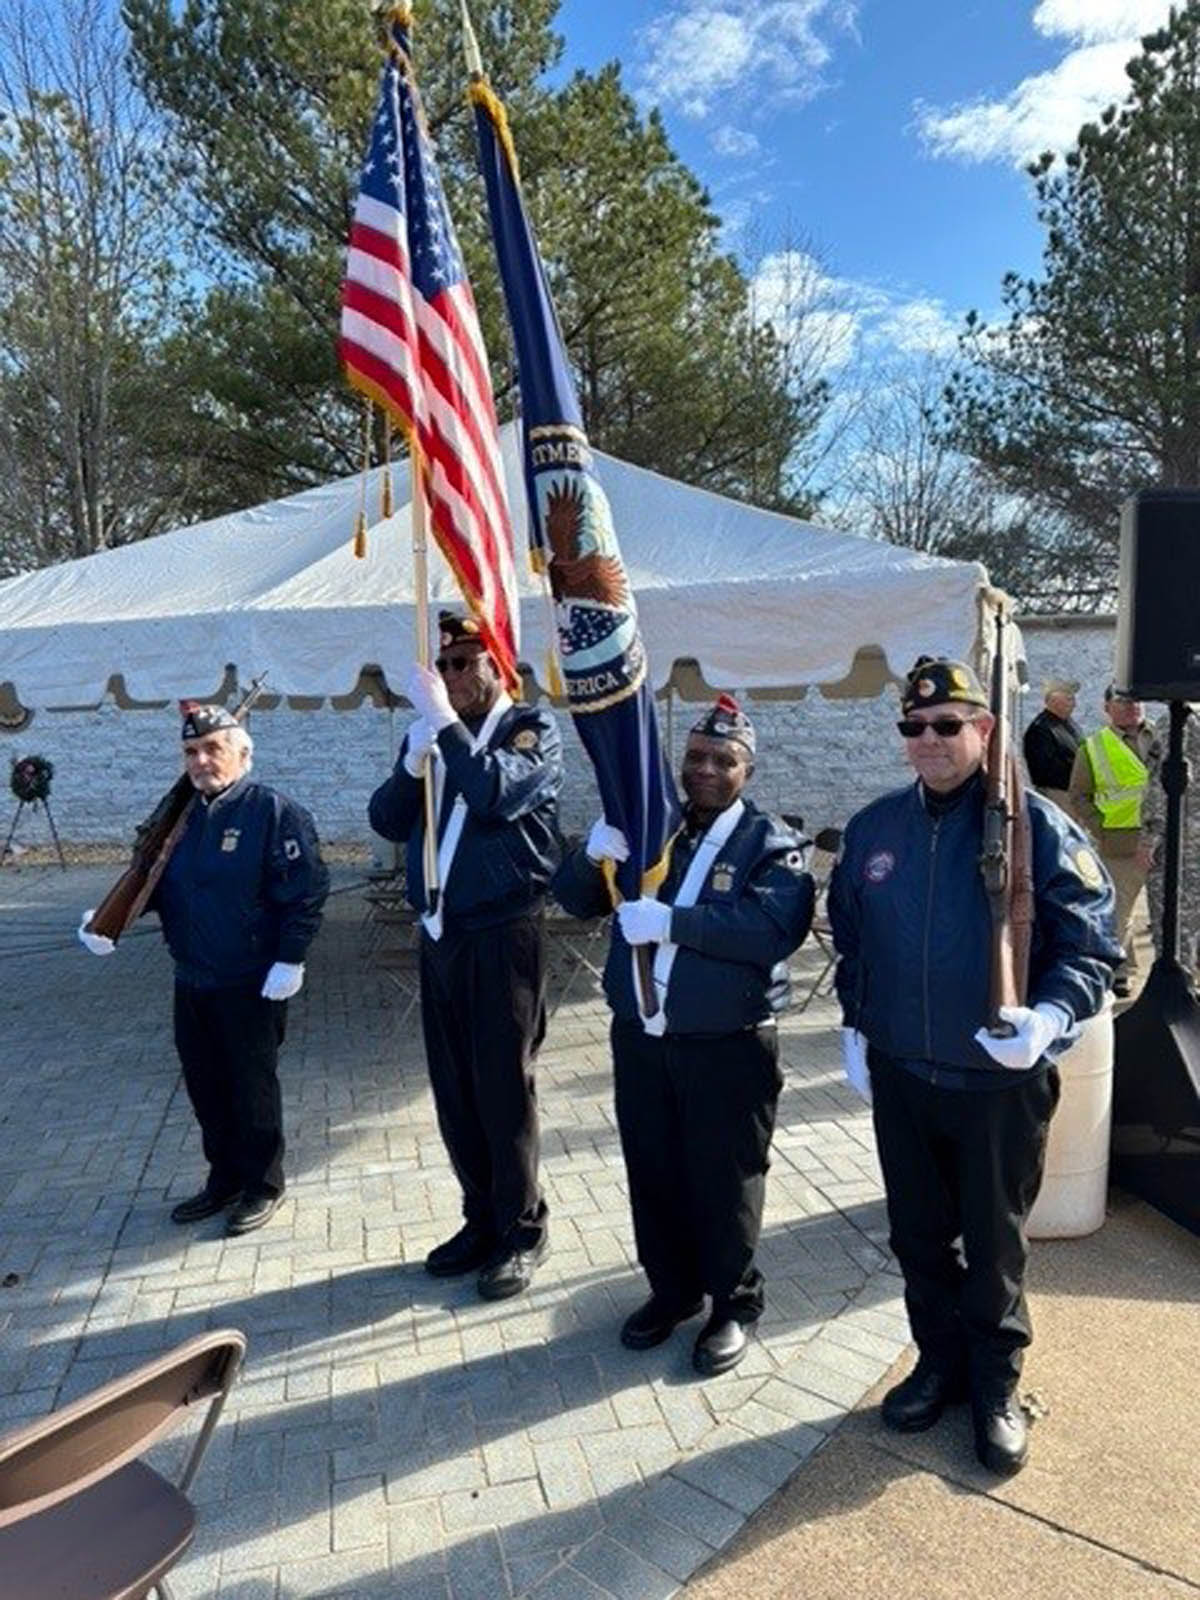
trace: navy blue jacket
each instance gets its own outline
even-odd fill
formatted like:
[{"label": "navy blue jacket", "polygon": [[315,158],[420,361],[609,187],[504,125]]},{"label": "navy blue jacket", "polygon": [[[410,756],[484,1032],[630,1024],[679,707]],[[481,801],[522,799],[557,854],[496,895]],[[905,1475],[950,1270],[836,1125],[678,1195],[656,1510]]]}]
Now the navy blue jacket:
[{"label": "navy blue jacket", "polygon": [[[722,1035],[755,1025],[783,1009],[789,998],[787,958],[804,941],[812,922],[815,890],[796,834],[747,802],[744,813],[720,852],[693,906],[672,911],[671,938],[678,945],[666,1001],[667,1033]],[[555,898],[572,916],[600,917],[612,909],[603,873],[581,846],[565,860],[553,883]],[[605,992],[614,1016],[631,1022],[640,1016],[633,980],[631,952],[614,917],[604,979]],[[671,904],[681,885],[703,833],[680,833],[674,842],[668,874],[656,898]]]},{"label": "navy blue jacket", "polygon": [[[557,822],[557,799],[562,781],[561,737],[552,714],[537,707],[516,703],[502,715],[484,751],[471,754],[472,735],[460,720],[438,733],[438,747],[446,765],[438,837],[445,828],[455,796],[462,793],[468,808],[454,860],[440,899],[446,923],[469,931],[500,924],[530,912],[541,904],[561,854]],[[393,773],[372,795],[369,805],[369,824],[386,839],[407,843],[406,893],[413,908],[425,911],[423,781],[411,777],[403,764],[407,738]]]},{"label": "navy blue jacket", "polygon": [[[881,797],[851,818],[831,880],[827,907],[839,956],[836,980],[845,1025],[857,1028],[876,1049],[901,1061],[979,1070],[992,1082],[1012,1082],[1014,1075],[999,1067],[973,1038],[989,1012],[990,916],[980,868],[985,790],[978,778],[952,807],[938,815],[927,809],[920,782]],[[1078,1023],[1099,1011],[1121,953],[1113,928],[1114,890],[1084,833],[1056,805],[1028,793],[1035,906],[1027,1003],[1052,1002],[1071,1017],[1072,1029],[1049,1052],[1056,1055],[1075,1035]]]},{"label": "navy blue jacket", "polygon": [[301,963],[318,928],[330,881],[309,812],[247,775],[210,800],[199,794],[147,909],[157,909],[179,981],[201,989],[259,983],[274,962]]}]

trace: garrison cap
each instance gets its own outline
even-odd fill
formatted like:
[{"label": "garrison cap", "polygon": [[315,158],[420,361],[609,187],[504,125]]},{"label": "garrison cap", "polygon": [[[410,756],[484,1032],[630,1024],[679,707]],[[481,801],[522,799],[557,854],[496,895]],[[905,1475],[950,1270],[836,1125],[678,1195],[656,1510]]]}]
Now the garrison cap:
[{"label": "garrison cap", "polygon": [[486,649],[486,645],[481,633],[480,625],[474,617],[469,616],[465,617],[444,609],[438,616],[439,649],[443,650],[467,644],[475,645],[481,649]]},{"label": "garrison cap", "polygon": [[943,657],[926,656],[920,656],[908,674],[902,693],[902,710],[907,713],[915,709],[950,702],[968,703],[988,709],[989,699],[973,669],[967,663]]},{"label": "garrison cap", "polygon": [[1105,703],[1115,700],[1134,702],[1138,701],[1138,695],[1132,691],[1119,688],[1111,683],[1106,686],[1104,694]]},{"label": "garrison cap", "polygon": [[217,731],[236,728],[240,725],[233,715],[223,706],[192,701],[180,701],[182,718],[181,739],[185,741],[203,737]]},{"label": "garrison cap", "polygon": [[709,737],[736,740],[753,756],[756,748],[756,737],[752,723],[732,696],[723,693],[715,703],[691,728],[689,732]]}]

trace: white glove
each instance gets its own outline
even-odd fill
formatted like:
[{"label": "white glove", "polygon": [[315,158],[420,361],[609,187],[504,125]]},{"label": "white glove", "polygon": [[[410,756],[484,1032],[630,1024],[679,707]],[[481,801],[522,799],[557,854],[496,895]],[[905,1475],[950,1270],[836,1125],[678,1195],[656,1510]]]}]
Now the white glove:
[{"label": "white glove", "polygon": [[422,776],[426,758],[436,745],[436,734],[424,717],[413,720],[407,731],[407,742],[404,757],[404,765],[407,772],[415,779]]},{"label": "white glove", "polygon": [[418,713],[430,726],[434,735],[458,720],[457,715],[452,707],[444,681],[436,670],[418,664],[413,667],[407,686],[407,696]]},{"label": "white glove", "polygon": [[844,1070],[847,1081],[856,1094],[868,1104],[872,1103],[871,1079],[867,1061],[865,1037],[855,1028],[841,1027],[841,1045]]},{"label": "white glove", "polygon": [[94,908],[86,910],[83,914],[77,936],[87,950],[94,955],[103,956],[112,954],[116,947],[115,942],[106,936],[87,931],[87,926],[94,914]]},{"label": "white glove", "polygon": [[1006,1068],[1017,1071],[1029,1070],[1044,1056],[1049,1046],[1067,1030],[1071,1022],[1061,1008],[1044,1001],[1031,1008],[1020,1006],[1000,1006],[998,1016],[1016,1028],[1016,1033],[1007,1038],[995,1038],[983,1027],[973,1037],[997,1063]]},{"label": "white glove", "polygon": [[261,991],[261,997],[274,1001],[284,1001],[294,996],[301,988],[304,980],[305,968],[304,963],[275,962],[266,974]]},{"label": "white glove", "polygon": [[622,831],[608,824],[602,817],[592,824],[585,847],[588,858],[597,864],[605,858],[620,863],[627,861],[629,856],[629,848],[628,843]]},{"label": "white glove", "polygon": [[654,899],[643,897],[636,900],[623,902],[618,908],[617,914],[623,936],[630,945],[656,944],[666,942],[670,936],[672,906]]}]

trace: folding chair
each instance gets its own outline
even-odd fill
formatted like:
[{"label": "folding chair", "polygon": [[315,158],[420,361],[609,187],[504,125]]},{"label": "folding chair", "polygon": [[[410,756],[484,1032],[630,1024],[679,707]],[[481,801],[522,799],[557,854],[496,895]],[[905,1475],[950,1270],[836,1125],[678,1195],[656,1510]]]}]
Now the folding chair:
[{"label": "folding chair", "polygon": [[379,972],[389,986],[398,992],[399,1004],[396,1009],[395,1026],[403,1027],[419,1001],[419,916],[408,904],[405,892],[403,872],[386,874],[377,882],[369,883],[364,892],[365,911],[362,959]]},{"label": "folding chair", "polygon": [[547,1011],[552,1017],[566,1001],[577,980],[586,973],[597,983],[603,982],[602,965],[607,947],[605,937],[609,919],[605,917],[583,920],[572,917],[552,900],[547,903],[546,924],[548,963],[551,978]]},{"label": "folding chair", "polygon": [[[171,1597],[165,1576],[192,1543],[196,1515],[187,1494],[245,1353],[245,1336],[233,1329],[199,1336],[42,1419],[0,1436],[0,1591],[6,1600],[144,1600],[153,1591],[163,1600]],[[182,1421],[190,1409],[208,1401],[208,1413],[177,1485],[137,1458]]]},{"label": "folding chair", "polygon": [[814,847],[810,865],[816,889],[816,902],[810,936],[818,954],[819,970],[799,1005],[799,1010],[804,1011],[818,995],[831,992],[837,956],[827,912],[827,896],[829,880],[841,846],[841,830],[834,826],[819,830],[813,841]]}]

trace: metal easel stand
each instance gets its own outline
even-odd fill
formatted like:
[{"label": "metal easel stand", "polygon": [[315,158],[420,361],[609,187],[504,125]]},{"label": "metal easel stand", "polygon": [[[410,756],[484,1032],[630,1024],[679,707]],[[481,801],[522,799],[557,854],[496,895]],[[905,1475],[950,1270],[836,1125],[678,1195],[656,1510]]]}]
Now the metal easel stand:
[{"label": "metal easel stand", "polygon": [[67,867],[60,841],[50,808],[48,799],[31,801],[19,800],[15,814],[2,850],[0,850],[0,863],[12,853],[11,846],[22,814],[27,805],[35,812],[40,804],[44,808],[61,869],[65,871]]}]

